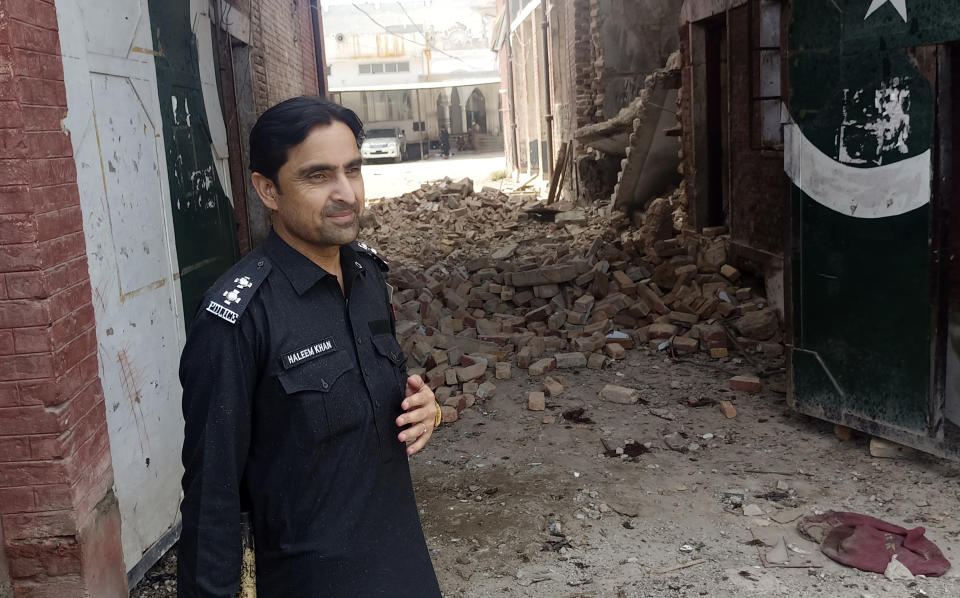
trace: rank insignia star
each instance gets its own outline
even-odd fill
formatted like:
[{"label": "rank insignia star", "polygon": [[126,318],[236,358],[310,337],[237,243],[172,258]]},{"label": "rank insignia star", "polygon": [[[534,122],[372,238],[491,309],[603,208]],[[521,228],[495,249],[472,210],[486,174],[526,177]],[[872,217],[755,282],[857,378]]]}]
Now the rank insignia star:
[{"label": "rank insignia star", "polygon": [[239,289],[243,289],[252,287],[252,283],[248,277],[244,276],[245,277],[237,278],[233,281],[238,284],[237,285]]},{"label": "rank insignia star", "polygon": [[241,298],[238,290],[235,289],[231,291],[222,293],[226,300],[225,302],[229,305],[233,303],[241,303]]}]

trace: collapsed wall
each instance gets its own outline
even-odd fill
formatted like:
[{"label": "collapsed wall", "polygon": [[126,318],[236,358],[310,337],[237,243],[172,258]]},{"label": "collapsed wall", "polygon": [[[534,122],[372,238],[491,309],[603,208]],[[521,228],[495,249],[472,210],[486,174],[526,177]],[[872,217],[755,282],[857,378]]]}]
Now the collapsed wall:
[{"label": "collapsed wall", "polygon": [[664,352],[676,358],[702,353],[714,359],[727,359],[733,347],[750,356],[775,357],[783,353],[780,317],[764,298],[761,281],[750,281],[727,262],[728,239],[722,229],[706,230],[703,235],[675,234],[674,220],[683,207],[682,191],[655,200],[636,226],[622,212],[610,216],[598,205],[579,207],[566,203],[547,205],[528,194],[508,195],[489,187],[476,194],[471,180],[427,184],[417,191],[370,205],[361,236],[394,263],[388,275],[398,319],[398,337],[406,353],[411,373],[421,374],[445,407],[445,418],[454,420],[458,412],[496,393],[496,379],[510,378],[514,367],[539,377],[556,368],[602,368],[633,350]]}]

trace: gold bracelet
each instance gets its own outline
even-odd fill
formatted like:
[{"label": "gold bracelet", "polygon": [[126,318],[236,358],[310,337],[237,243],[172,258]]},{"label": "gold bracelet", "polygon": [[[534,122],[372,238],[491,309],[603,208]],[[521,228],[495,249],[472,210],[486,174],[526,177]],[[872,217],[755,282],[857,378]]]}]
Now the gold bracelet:
[{"label": "gold bracelet", "polygon": [[437,411],[435,418],[434,425],[434,430],[440,427],[442,420],[442,413],[440,404],[435,399],[435,403]]}]

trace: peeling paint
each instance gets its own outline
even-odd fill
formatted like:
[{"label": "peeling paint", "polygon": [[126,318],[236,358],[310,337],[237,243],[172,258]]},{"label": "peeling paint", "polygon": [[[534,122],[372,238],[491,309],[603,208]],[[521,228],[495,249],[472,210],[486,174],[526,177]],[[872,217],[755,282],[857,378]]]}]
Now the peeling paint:
[{"label": "peeling paint", "polygon": [[885,155],[891,152],[902,155],[909,154],[907,143],[910,135],[910,109],[911,93],[906,81],[894,77],[889,83],[883,82],[879,89],[872,90],[872,99],[870,91],[861,89],[851,93],[851,89],[844,89],[843,120],[838,135],[839,161],[847,164],[872,165],[879,166],[883,164]]}]

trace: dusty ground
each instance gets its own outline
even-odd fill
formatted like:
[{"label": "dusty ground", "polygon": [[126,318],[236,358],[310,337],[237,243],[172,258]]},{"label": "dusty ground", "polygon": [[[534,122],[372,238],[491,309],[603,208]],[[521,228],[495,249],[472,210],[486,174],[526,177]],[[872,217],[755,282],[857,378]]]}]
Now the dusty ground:
[{"label": "dusty ground", "polygon": [[368,164],[363,166],[366,197],[371,201],[384,197],[391,197],[415,190],[425,181],[437,180],[447,177],[457,180],[468,176],[475,181],[478,191],[484,184],[499,187],[499,182],[493,182],[488,179],[493,172],[506,169],[504,153],[483,153],[465,152],[453,156],[446,160],[436,157],[423,160],[400,163]]},{"label": "dusty ground", "polygon": [[[960,568],[941,578],[892,583],[882,576],[846,568],[820,557],[816,546],[793,536],[794,523],[775,523],[818,510],[847,510],[873,515],[908,527],[922,526],[953,562],[960,558],[960,465],[922,456],[893,461],[870,458],[865,438],[840,443],[827,424],[791,413],[782,394],[770,390],[751,396],[728,391],[726,379],[746,369],[732,360],[722,364],[699,357],[676,361],[642,348],[606,371],[561,371],[567,389],[542,412],[526,411],[526,394],[541,382],[515,370],[514,380],[499,382],[496,396],[463,413],[459,421],[441,429],[427,449],[412,460],[426,537],[446,597],[483,598],[496,596],[595,597],[668,597],[821,596],[829,598],[960,596]],[[759,557],[771,548],[754,545],[751,529],[782,536],[822,568],[764,568]],[[166,558],[131,595],[139,598],[174,595],[172,558]],[[625,406],[602,402],[596,393],[608,381],[640,389],[648,405]],[[652,451],[631,461],[603,456],[602,437],[612,449],[631,441],[652,443]],[[734,399],[739,416],[729,421],[713,406],[687,407],[688,398]],[[675,432],[687,436],[684,444],[697,443],[700,450],[681,452],[668,449],[662,438]],[[728,493],[744,495],[744,504],[762,507],[764,517],[747,517],[729,501]],[[594,423],[565,422],[561,413],[579,406]],[[655,570],[697,559],[705,563],[662,575]]]},{"label": "dusty ground", "polygon": [[[675,359],[642,346],[603,370],[557,370],[551,375],[563,377],[564,393],[547,401],[547,412],[527,411],[527,395],[542,383],[514,366],[512,380],[496,381],[496,395],[462,412],[460,420],[442,428],[412,464],[425,533],[446,598],[489,598],[507,596],[630,598],[693,597],[907,598],[960,596],[960,567],[942,578],[895,582],[833,563],[793,531],[798,517],[825,510],[846,510],[872,515],[907,527],[922,526],[953,562],[960,561],[960,465],[920,455],[892,461],[871,458],[865,437],[842,442],[835,438],[831,425],[793,413],[786,404],[783,375],[766,380],[764,393],[753,395],[730,392],[728,381],[732,375],[755,373],[735,355],[719,362],[700,355]],[[503,157],[465,157],[461,160],[366,166],[368,197],[415,189],[423,180],[470,175],[479,187]],[[174,554],[170,552],[130,595],[145,598],[176,595]],[[607,382],[639,389],[645,404],[626,406],[601,401],[599,391]],[[798,568],[765,568],[761,559],[783,537]],[[651,450],[632,459],[604,456],[604,450],[623,447],[628,441],[649,445]],[[727,420],[712,402],[732,399],[739,413]],[[582,407],[581,422],[564,420],[563,413]],[[783,366],[782,359],[761,364],[772,371]],[[743,507],[762,509],[762,515],[744,516]],[[668,572],[662,570],[692,561],[700,564]],[[690,407],[691,397],[709,405]]]}]

